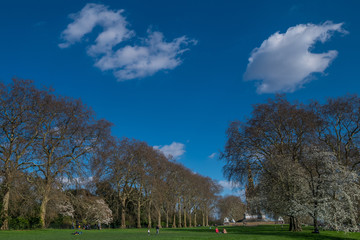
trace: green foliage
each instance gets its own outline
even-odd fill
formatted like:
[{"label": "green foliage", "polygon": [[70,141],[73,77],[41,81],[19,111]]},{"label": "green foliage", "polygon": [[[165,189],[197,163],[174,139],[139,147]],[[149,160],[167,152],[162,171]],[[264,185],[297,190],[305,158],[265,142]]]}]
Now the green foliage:
[{"label": "green foliage", "polygon": [[23,229],[28,229],[30,228],[30,224],[28,220],[22,217],[19,217],[15,218],[11,218],[9,222],[9,225],[10,229],[16,230]]},{"label": "green foliage", "polygon": [[41,222],[39,217],[26,218],[22,217],[12,218],[9,217],[9,228],[13,230],[19,230],[36,229],[41,228]]},{"label": "green foliage", "polygon": [[51,222],[49,226],[50,228],[61,229],[70,229],[72,225],[72,219],[70,217],[66,216],[58,215],[58,217]]},{"label": "green foliage", "polygon": [[30,218],[29,219],[30,228],[32,229],[38,229],[42,227],[41,222],[41,221],[40,217],[32,217]]}]

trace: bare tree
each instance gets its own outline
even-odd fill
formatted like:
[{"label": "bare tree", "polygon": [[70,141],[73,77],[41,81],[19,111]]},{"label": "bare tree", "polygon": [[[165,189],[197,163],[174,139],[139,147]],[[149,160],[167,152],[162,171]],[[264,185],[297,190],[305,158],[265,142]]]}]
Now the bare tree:
[{"label": "bare tree", "polygon": [[230,219],[228,220],[232,220],[232,219],[236,221],[242,219],[244,216],[246,207],[244,203],[242,201],[240,197],[232,195],[231,195],[220,198],[217,205],[221,219],[228,218]]},{"label": "bare tree", "polygon": [[36,89],[33,85],[31,81],[15,79],[8,87],[0,83],[0,165],[4,195],[2,203],[1,213],[2,225],[1,229],[4,230],[8,229],[8,217],[10,193],[12,189],[15,176],[20,172],[31,166],[31,154],[34,142],[38,134],[39,126],[44,119],[39,114],[39,110],[37,106],[44,93]]},{"label": "bare tree", "polygon": [[79,175],[86,167],[86,157],[89,156],[93,148],[101,137],[103,133],[108,131],[109,124],[104,121],[95,121],[91,110],[82,104],[80,100],[74,100],[61,97],[57,97],[54,95],[47,95],[41,106],[44,120],[40,128],[35,147],[36,153],[36,161],[33,166],[42,180],[40,184],[42,200],[40,210],[40,216],[44,228],[46,225],[45,219],[46,217],[47,205],[51,197],[50,192],[61,179],[71,179]]},{"label": "bare tree", "polygon": [[[275,100],[268,100],[267,103],[254,106],[254,110],[250,119],[245,123],[233,123],[229,129],[228,140],[222,158],[227,161],[224,172],[228,179],[244,183],[247,175],[248,190],[251,193],[246,195],[253,197],[254,186],[252,182],[254,178],[253,174],[267,174],[270,178],[275,175],[272,174],[271,163],[275,161],[292,161],[288,168],[293,168],[295,174],[297,164],[301,158],[302,149],[306,144],[308,140],[314,134],[315,126],[318,123],[316,115],[311,111],[306,110],[304,107],[298,104],[292,104],[286,100],[283,96],[277,96]],[[297,231],[301,231],[301,225],[296,215],[290,215],[297,211],[289,211],[290,223],[290,230]],[[289,199],[294,199],[296,194],[296,188],[291,188],[292,179],[296,176],[289,171],[291,181],[283,184],[290,186],[287,188],[282,188],[288,190],[287,194]],[[259,209],[255,206],[251,205],[251,199],[247,199],[249,206],[248,211],[253,211],[254,214],[258,214]]]},{"label": "bare tree", "polygon": [[120,203],[121,211],[121,228],[126,228],[126,208],[129,201],[131,200],[132,196],[136,190],[135,186],[136,186],[138,178],[138,167],[139,169],[138,159],[136,155],[137,150],[143,143],[139,141],[125,138],[121,140],[116,139],[109,141],[105,148],[98,151],[92,165],[96,178],[100,181],[104,181],[108,182],[117,194],[117,197]]},{"label": "bare tree", "polygon": [[321,119],[322,123],[318,128],[318,135],[320,140],[326,144],[335,155],[339,162],[352,168],[357,167],[360,163],[360,139],[359,135],[360,131],[360,98],[356,95],[348,95],[346,96],[327,100],[326,104],[322,105],[316,102],[311,106]]}]

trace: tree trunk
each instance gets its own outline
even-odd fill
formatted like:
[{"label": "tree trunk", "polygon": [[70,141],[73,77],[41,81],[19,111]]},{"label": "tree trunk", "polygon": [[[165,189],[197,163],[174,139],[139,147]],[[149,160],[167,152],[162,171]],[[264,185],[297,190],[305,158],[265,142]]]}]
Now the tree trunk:
[{"label": "tree trunk", "polygon": [[182,226],[182,220],[181,207],[181,203],[179,198],[178,205],[178,212],[179,220],[178,227],[181,228]]},{"label": "tree trunk", "polygon": [[318,226],[318,219],[317,221],[318,217],[318,208],[317,203],[315,200],[314,207],[314,218],[313,216],[314,224],[314,233],[319,233]]},{"label": "tree trunk", "polygon": [[189,226],[191,229],[192,225],[192,221],[191,212],[189,212]]},{"label": "tree trunk", "polygon": [[205,214],[203,210],[202,213],[202,226],[205,226]]},{"label": "tree trunk", "polygon": [[187,225],[187,214],[185,206],[184,209],[184,215],[183,213],[184,217],[184,226],[186,229]]},{"label": "tree trunk", "polygon": [[1,227],[1,230],[7,230],[9,229],[8,222],[8,211],[9,207],[10,189],[8,188],[7,187],[6,192],[3,198],[2,209],[1,218],[3,219],[3,223]]},{"label": "tree trunk", "polygon": [[141,204],[140,199],[138,199],[137,210],[137,228],[141,228]]},{"label": "tree trunk", "polygon": [[157,212],[158,212],[158,227],[161,228],[162,228],[161,223],[161,208],[159,208]]},{"label": "tree trunk", "polygon": [[149,202],[148,207],[148,228],[151,228],[152,227],[151,214],[150,209],[151,211],[151,202]]},{"label": "tree trunk", "polygon": [[122,229],[126,228],[126,198],[122,198],[121,201],[121,228],[124,228]]},{"label": "tree trunk", "polygon": [[292,216],[290,216],[289,231],[297,232],[302,231],[301,223],[299,221],[296,217]]},{"label": "tree trunk", "polygon": [[208,213],[206,213],[206,226],[209,226],[208,219],[209,221],[208,214]]},{"label": "tree trunk", "polygon": [[197,215],[195,210],[194,215],[194,226],[197,227]]},{"label": "tree trunk", "polygon": [[166,228],[170,227],[169,226],[169,214],[167,209],[166,211]]},{"label": "tree trunk", "polygon": [[174,213],[173,217],[173,221],[172,228],[176,228],[176,213]]},{"label": "tree trunk", "polygon": [[50,191],[50,185],[51,184],[47,183],[44,190],[43,195],[42,204],[41,202],[40,211],[40,217],[42,228],[45,228],[46,226],[46,213],[48,201],[51,199],[49,199]]}]

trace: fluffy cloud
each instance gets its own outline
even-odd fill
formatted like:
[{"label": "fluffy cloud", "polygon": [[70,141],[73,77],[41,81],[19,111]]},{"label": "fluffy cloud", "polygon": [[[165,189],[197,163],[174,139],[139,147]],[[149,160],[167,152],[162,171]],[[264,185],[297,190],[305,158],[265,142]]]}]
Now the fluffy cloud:
[{"label": "fluffy cloud", "polygon": [[113,11],[108,9],[109,8],[103,5],[89,3],[81,11],[75,14],[71,14],[70,16],[73,20],[62,33],[61,37],[66,42],[59,44],[59,48],[66,48],[75,43],[80,41],[87,34],[93,31],[96,26],[100,26],[104,29],[95,40],[96,44],[91,45],[88,50],[89,54],[105,53],[124,40],[132,36],[135,33],[127,28],[128,24],[125,18],[121,15],[124,10]]},{"label": "fluffy cloud", "polygon": [[181,143],[174,142],[169,145],[159,146],[154,146],[154,148],[159,150],[165,154],[165,156],[170,157],[172,157],[176,159],[182,156],[185,152],[185,145]]},{"label": "fluffy cloud", "polygon": [[[61,38],[65,41],[58,46],[61,48],[66,48],[77,42],[83,40],[84,36],[92,32],[96,26],[100,26],[103,30],[96,38],[94,43],[90,43],[87,49],[88,55],[93,57],[95,61],[95,66],[99,68],[103,71],[109,70],[113,72],[116,78],[120,81],[146,77],[154,74],[159,71],[173,69],[182,63],[180,56],[184,51],[188,50],[187,46],[191,44],[196,44],[196,40],[191,40],[184,36],[176,38],[169,42],[165,41],[162,32],[156,32],[148,31],[148,37],[142,41],[142,45],[131,45],[129,41],[135,36],[135,32],[127,27],[130,26],[123,15],[122,17],[123,10],[114,11],[103,5],[99,4],[88,4],[79,12],[70,16],[73,20],[62,33]],[[125,46],[119,48],[120,43]]]},{"label": "fluffy cloud", "polygon": [[263,42],[259,48],[256,48],[252,51],[246,71],[244,75],[244,80],[260,80],[257,90],[258,93],[292,92],[303,86],[303,84],[311,80],[310,77],[312,73],[323,73],[338,53],[335,49],[322,53],[311,53],[309,50],[313,48],[316,42],[324,43],[332,36],[334,32],[346,32],[342,27],[343,23],[335,24],[331,22],[325,22],[324,24],[318,25],[311,24],[299,25],[289,28],[284,34],[276,32]]},{"label": "fluffy cloud", "polygon": [[155,73],[161,70],[168,69],[173,69],[182,63],[179,57],[182,53],[188,49],[182,47],[187,45],[192,41],[183,36],[175,39],[171,42],[165,42],[164,39],[163,34],[159,32],[152,32],[148,31],[149,35],[147,39],[145,39],[143,46],[127,46],[118,50],[115,52],[111,52],[102,57],[96,62],[95,66],[99,67],[102,70],[107,70],[111,69],[115,70],[114,75],[120,80],[127,80],[136,78],[140,78],[153,75]]}]

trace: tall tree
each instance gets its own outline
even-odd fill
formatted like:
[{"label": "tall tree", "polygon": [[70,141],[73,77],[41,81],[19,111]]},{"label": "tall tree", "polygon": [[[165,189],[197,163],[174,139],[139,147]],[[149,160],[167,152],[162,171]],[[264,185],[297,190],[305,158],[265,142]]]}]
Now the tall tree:
[{"label": "tall tree", "polygon": [[25,80],[14,79],[12,83],[7,86],[0,82],[0,165],[1,173],[3,177],[2,186],[4,193],[1,210],[2,230],[8,229],[8,222],[9,200],[15,176],[20,172],[30,167],[32,159],[33,144],[38,135],[39,126],[44,120],[39,111],[39,106],[45,93],[36,89],[31,81]]},{"label": "tall tree", "polygon": [[[224,168],[224,172],[228,179],[244,183],[247,176],[249,190],[253,189],[248,179],[254,180],[253,173],[267,174],[272,177],[271,169],[268,168],[270,162],[287,160],[291,160],[295,174],[295,167],[301,158],[302,148],[308,143],[308,135],[313,135],[317,119],[313,112],[307,110],[298,104],[292,104],[285,99],[284,96],[278,96],[273,100],[269,100],[264,104],[259,104],[255,106],[251,117],[244,123],[233,123],[228,130],[228,140],[222,156],[227,162]],[[291,220],[290,230],[297,231],[301,231],[301,224],[292,210],[287,213]],[[287,194],[289,198],[294,199],[296,194],[296,188],[289,188]],[[250,211],[259,211],[256,206],[251,206],[251,199],[247,199],[250,204]],[[293,179],[296,175],[292,175],[289,180]],[[290,181],[286,185],[291,186]]]},{"label": "tall tree", "polygon": [[241,220],[244,216],[246,207],[244,203],[242,201],[240,197],[232,195],[228,195],[230,196],[226,196],[219,199],[217,207],[219,211],[220,217],[223,221],[224,218],[228,218],[229,220],[233,220],[232,219],[236,221]]},{"label": "tall tree", "polygon": [[42,200],[40,210],[40,215],[43,227],[46,227],[46,217],[47,205],[51,197],[51,191],[62,178],[71,179],[79,175],[87,167],[87,158],[90,154],[97,143],[108,130],[109,124],[105,121],[98,121],[94,120],[94,113],[79,100],[74,100],[49,94],[44,99],[41,108],[44,119],[40,128],[35,147],[37,160],[34,166],[42,180],[40,184]]}]

